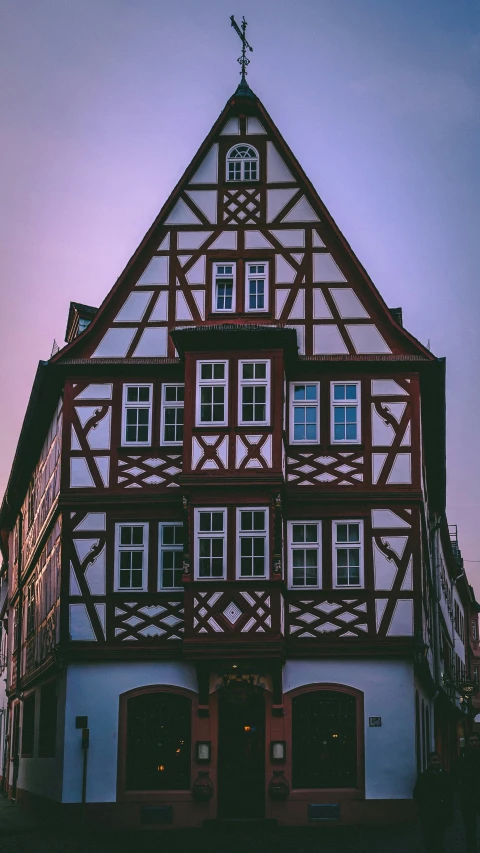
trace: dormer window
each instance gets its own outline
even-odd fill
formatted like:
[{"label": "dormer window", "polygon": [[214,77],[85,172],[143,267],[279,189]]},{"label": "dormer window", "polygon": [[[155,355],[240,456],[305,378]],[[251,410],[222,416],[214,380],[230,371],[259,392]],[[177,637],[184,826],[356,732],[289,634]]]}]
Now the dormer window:
[{"label": "dormer window", "polygon": [[254,181],[258,180],[259,154],[251,145],[236,145],[227,153],[227,181]]}]

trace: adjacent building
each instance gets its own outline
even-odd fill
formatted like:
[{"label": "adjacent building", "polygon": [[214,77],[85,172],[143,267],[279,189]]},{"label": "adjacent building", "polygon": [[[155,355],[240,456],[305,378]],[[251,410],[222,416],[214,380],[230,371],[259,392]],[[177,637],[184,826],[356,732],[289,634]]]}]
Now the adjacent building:
[{"label": "adjacent building", "polygon": [[394,821],[412,817],[412,786],[434,743],[451,762],[470,724],[477,632],[477,606],[445,517],[445,365],[403,327],[401,309],[387,306],[258,98],[243,79],[134,255],[99,309],[72,302],[64,347],[38,368],[0,518],[7,587],[4,619],[8,621],[8,729],[4,781],[12,798],[78,810],[83,797],[90,819],[120,825],[198,826],[214,818],[271,818],[282,824]]}]

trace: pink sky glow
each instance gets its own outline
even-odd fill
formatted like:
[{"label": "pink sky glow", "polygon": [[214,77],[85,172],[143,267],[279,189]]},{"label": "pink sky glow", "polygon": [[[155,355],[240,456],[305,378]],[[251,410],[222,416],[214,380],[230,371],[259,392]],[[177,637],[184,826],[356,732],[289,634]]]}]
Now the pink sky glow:
[{"label": "pink sky glow", "polygon": [[[228,15],[247,16],[252,46],[249,83],[264,104],[389,306],[403,306],[405,326],[438,356],[447,356],[447,455],[448,521],[458,525],[460,546],[467,561],[480,561],[480,454],[475,448],[480,432],[479,362],[480,176],[478,153],[480,149],[480,7],[469,0],[406,0],[401,4],[393,0],[245,0],[227,7],[222,0],[177,0],[175,4],[150,0],[3,0],[0,60],[0,236],[0,402],[0,495],[5,488],[38,360],[50,357],[54,338],[62,344],[70,300],[99,306],[237,85],[239,44]],[[467,573],[480,598],[480,563],[466,562]]]}]

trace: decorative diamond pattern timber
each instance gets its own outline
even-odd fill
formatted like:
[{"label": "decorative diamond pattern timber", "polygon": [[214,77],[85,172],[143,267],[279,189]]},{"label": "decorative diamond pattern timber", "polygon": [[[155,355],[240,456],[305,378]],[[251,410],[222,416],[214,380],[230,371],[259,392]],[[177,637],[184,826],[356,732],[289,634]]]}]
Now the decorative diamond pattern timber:
[{"label": "decorative diamond pattern timber", "polygon": [[184,616],[183,599],[170,595],[158,595],[152,603],[142,601],[117,603],[113,605],[111,614],[113,625],[114,640],[122,642],[127,641],[177,641],[183,639],[184,625]]},{"label": "decorative diamond pattern timber", "polygon": [[322,636],[326,635],[337,638],[347,638],[364,637],[369,634],[369,616],[367,600],[365,596],[347,600],[343,599],[336,600],[317,595],[310,598],[290,594],[287,610],[287,635],[289,639],[318,639]]},{"label": "decorative diamond pattern timber", "polygon": [[294,450],[290,446],[287,460],[287,482],[293,486],[323,486],[327,485],[342,486],[357,486],[363,483],[365,470],[363,451],[329,454],[324,455],[320,452],[316,453],[305,453]]},{"label": "decorative diamond pattern timber", "polygon": [[131,455],[119,454],[118,465],[116,473],[116,485],[121,489],[151,489],[155,490],[179,486],[178,477],[182,470],[182,455],[175,453],[162,453],[161,456],[151,452],[140,455]]},{"label": "decorative diamond pattern timber", "polygon": [[249,225],[259,223],[261,212],[261,193],[259,187],[245,189],[228,189],[223,194],[223,202],[222,219],[224,225],[237,224]]},{"label": "decorative diamond pattern timber", "polygon": [[193,605],[193,635],[229,634],[233,631],[239,634],[258,634],[275,632],[273,613],[274,602],[272,602],[273,594],[269,591],[257,591],[235,590],[232,595],[232,590],[211,592],[198,591],[194,594]]}]

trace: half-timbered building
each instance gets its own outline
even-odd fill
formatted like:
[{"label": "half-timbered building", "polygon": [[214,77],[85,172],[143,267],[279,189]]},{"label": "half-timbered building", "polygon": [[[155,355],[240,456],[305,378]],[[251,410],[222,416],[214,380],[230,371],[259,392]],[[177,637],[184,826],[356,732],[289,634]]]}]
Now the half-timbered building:
[{"label": "half-timbered building", "polygon": [[269,818],[287,824],[397,820],[411,816],[414,778],[435,738],[435,697],[441,673],[438,604],[440,526],[445,524],[445,417],[444,364],[403,327],[401,308],[389,309],[259,99],[243,79],[100,309],[72,302],[64,348],[39,366],[0,518],[8,570],[10,732],[7,779],[11,796],[52,801],[76,809],[84,798],[90,818],[131,825],[197,826],[213,818]]}]

